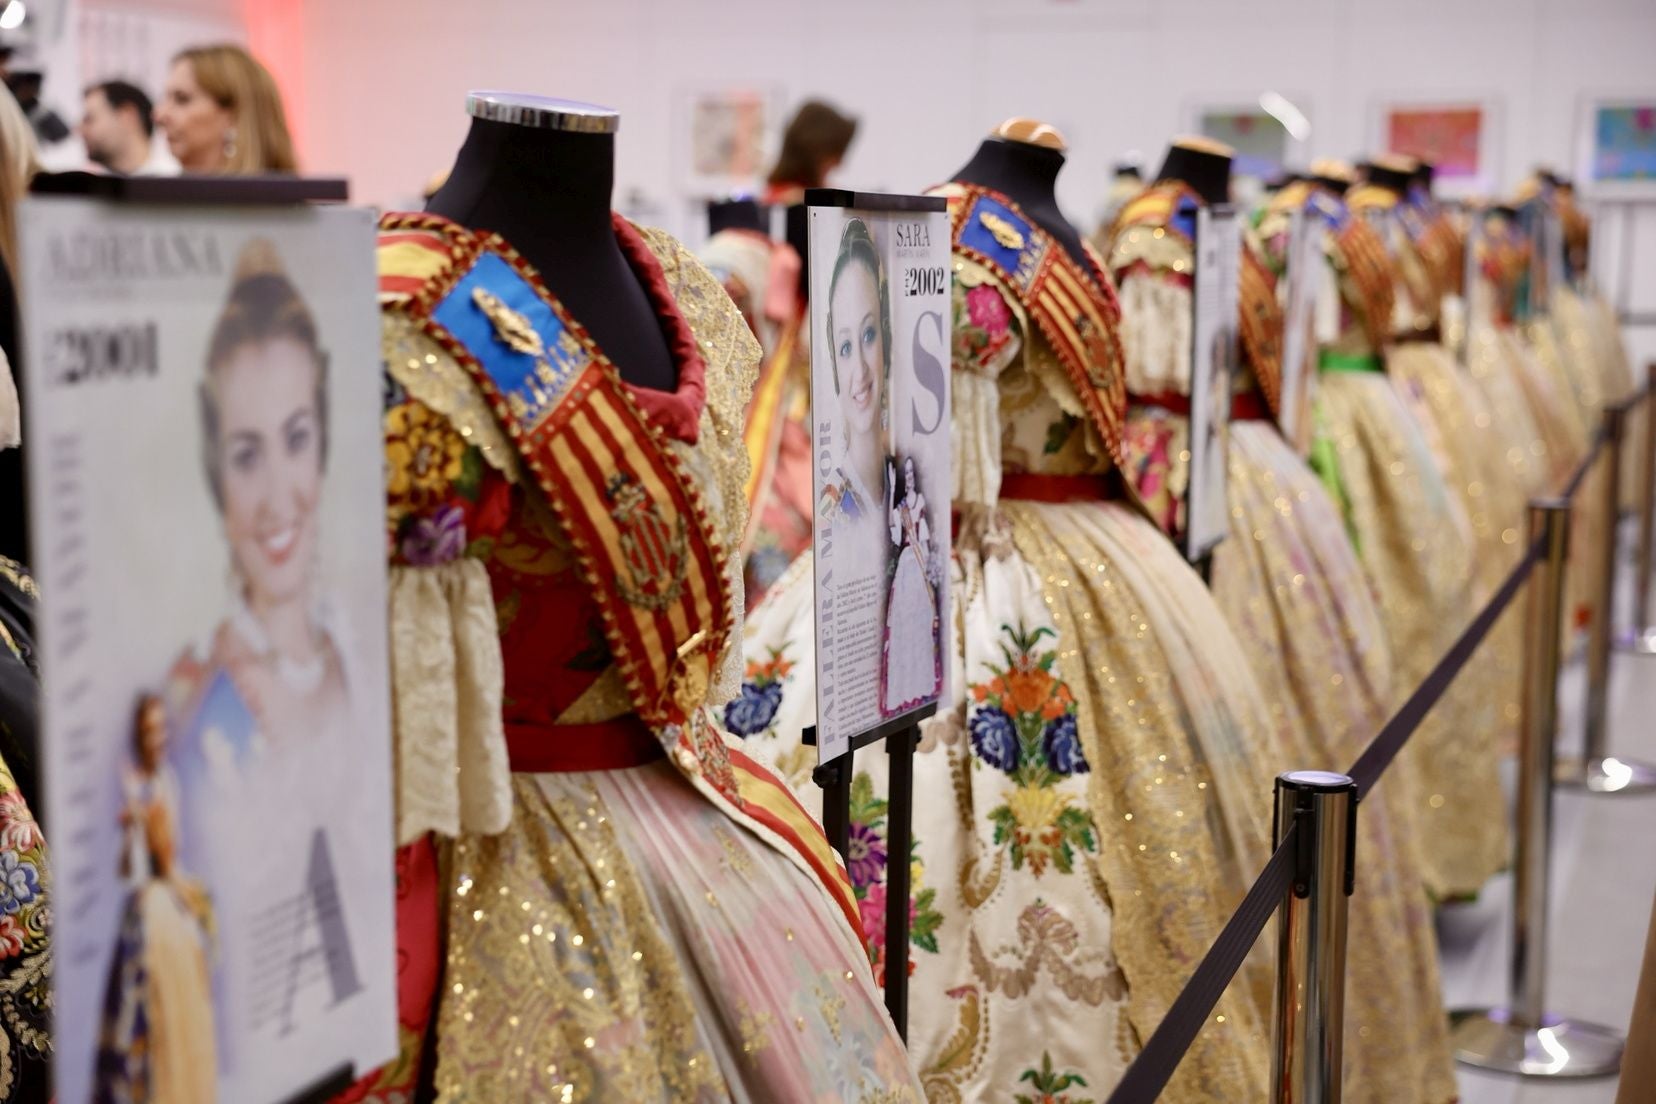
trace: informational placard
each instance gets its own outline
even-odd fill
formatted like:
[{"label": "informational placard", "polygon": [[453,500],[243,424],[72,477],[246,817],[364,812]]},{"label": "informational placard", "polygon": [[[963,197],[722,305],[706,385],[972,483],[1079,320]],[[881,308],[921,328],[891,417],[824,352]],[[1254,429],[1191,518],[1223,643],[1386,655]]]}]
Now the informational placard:
[{"label": "informational placard", "polygon": [[812,404],[818,760],[826,762],[846,753],[857,739],[938,701],[946,669],[950,517],[950,229],[942,198],[826,193],[844,204],[823,206],[824,192],[808,196]]},{"label": "informational placard", "polygon": [[1229,519],[1226,489],[1227,442],[1237,350],[1241,238],[1234,210],[1226,206],[1204,207],[1198,210],[1195,256],[1189,478],[1185,542],[1187,558],[1194,563],[1206,557],[1228,533]]},{"label": "informational placard", "polygon": [[[365,1073],[396,1054],[395,924],[378,320],[372,213],[354,208],[187,206],[48,196],[27,201],[20,215],[30,488],[42,617],[47,819],[52,831],[56,1099],[62,1104],[112,1100],[269,1102],[283,1100],[349,1065]],[[33,892],[36,883],[10,875],[11,893]]]},{"label": "informational placard", "polygon": [[1309,450],[1314,383],[1316,379],[1318,345],[1315,330],[1315,309],[1318,284],[1323,278],[1323,223],[1300,207],[1291,213],[1286,252],[1288,263],[1284,284],[1284,332],[1282,374],[1279,397],[1279,428],[1284,438],[1302,455]]}]

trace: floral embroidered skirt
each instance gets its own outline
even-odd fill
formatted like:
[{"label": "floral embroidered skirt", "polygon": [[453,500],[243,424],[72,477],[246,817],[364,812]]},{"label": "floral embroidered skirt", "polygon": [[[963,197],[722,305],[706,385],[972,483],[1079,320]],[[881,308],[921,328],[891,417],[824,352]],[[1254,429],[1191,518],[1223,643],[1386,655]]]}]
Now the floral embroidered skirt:
[{"label": "floral embroidered skirt", "polygon": [[[1324,444],[1316,453],[1324,482],[1335,486],[1362,568],[1378,601],[1394,663],[1394,693],[1388,714],[1421,684],[1477,612],[1474,545],[1466,516],[1439,469],[1424,434],[1390,378],[1378,371],[1323,371],[1318,383],[1317,431]],[[1509,849],[1506,809],[1498,775],[1500,716],[1496,686],[1501,676],[1495,653],[1480,648],[1428,715],[1389,772],[1384,784],[1406,790],[1407,819],[1431,846],[1420,849],[1425,886],[1437,898],[1475,895],[1489,877],[1507,864]]]},{"label": "floral embroidered skirt", "polygon": [[[1283,769],[1347,770],[1385,719],[1393,694],[1392,662],[1383,623],[1337,509],[1318,480],[1269,422],[1241,421],[1231,425],[1228,472],[1231,533],[1213,555],[1213,596],[1246,648],[1276,728],[1298,740],[1297,754]],[[1344,1066],[1345,1099],[1353,1104],[1440,1103],[1454,1099],[1456,1089],[1447,1038],[1431,913],[1419,879],[1418,842],[1409,830],[1404,789],[1384,782],[1358,812],[1357,891],[1350,900]]]},{"label": "floral embroidered skirt", "polygon": [[[1290,760],[1268,723],[1247,662],[1200,579],[1149,521],[1116,503],[1048,504],[1013,502],[964,522],[954,548],[948,686],[938,715],[924,726],[915,768],[914,845],[908,857],[888,854],[887,756],[875,750],[858,754],[853,782],[850,871],[880,978],[888,863],[907,860],[912,870],[910,1048],[931,1104],[977,1101],[1106,1096],[1209,947],[1267,856],[1272,776]],[[815,716],[811,560],[803,556],[747,622],[747,686],[726,714],[727,725],[789,778],[813,810],[821,801],[808,776],[816,752],[798,741]],[[1164,1101],[1262,1098],[1268,1073],[1268,961],[1247,966],[1180,1067]]]},{"label": "floral embroidered skirt", "polygon": [[464,836],[453,845],[448,865],[447,960],[437,1026],[437,1098],[447,1102],[551,1101],[706,1102],[724,1101],[921,1102],[915,1078],[855,939],[819,884],[779,852],[718,811],[664,761],[627,770],[515,776],[512,824],[499,836]]}]

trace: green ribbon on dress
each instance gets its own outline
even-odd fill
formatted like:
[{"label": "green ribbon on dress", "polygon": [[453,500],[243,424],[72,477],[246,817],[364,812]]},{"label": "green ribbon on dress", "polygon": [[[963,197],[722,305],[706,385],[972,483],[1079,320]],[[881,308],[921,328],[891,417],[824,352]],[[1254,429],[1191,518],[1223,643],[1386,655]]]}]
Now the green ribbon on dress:
[{"label": "green ribbon on dress", "polygon": [[1384,371],[1384,364],[1381,358],[1373,353],[1343,353],[1324,349],[1318,353],[1318,368],[1323,371]]}]

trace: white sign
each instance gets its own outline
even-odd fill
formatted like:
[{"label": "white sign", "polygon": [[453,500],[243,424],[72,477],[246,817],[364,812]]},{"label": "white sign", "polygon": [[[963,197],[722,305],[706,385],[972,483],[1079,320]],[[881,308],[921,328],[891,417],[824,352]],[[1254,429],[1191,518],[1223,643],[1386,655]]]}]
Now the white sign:
[{"label": "white sign", "polygon": [[813,207],[809,209],[813,469],[816,504],[814,531],[818,748],[823,762],[848,752],[854,739],[938,700],[946,665],[950,520],[950,229],[944,210],[879,210],[874,196],[869,208]]},{"label": "white sign", "polygon": [[32,513],[42,593],[45,783],[54,862],[55,1097],[62,1104],[111,1099],[262,1104],[287,1098],[350,1062],[364,1074],[396,1054],[395,930],[378,327],[371,213],[361,209],[149,207],[76,198],[30,199],[20,215]]},{"label": "white sign", "polygon": [[1226,486],[1227,441],[1236,357],[1241,238],[1234,210],[1223,206],[1198,209],[1195,257],[1189,484],[1187,497],[1186,556],[1193,562],[1204,558],[1228,534],[1229,520]]},{"label": "white sign", "polygon": [[1302,208],[1292,211],[1286,250],[1288,261],[1285,277],[1284,334],[1281,382],[1279,396],[1279,426],[1284,439],[1302,455],[1310,448],[1311,416],[1318,350],[1315,329],[1315,308],[1318,284],[1323,277],[1323,226],[1319,218]]}]

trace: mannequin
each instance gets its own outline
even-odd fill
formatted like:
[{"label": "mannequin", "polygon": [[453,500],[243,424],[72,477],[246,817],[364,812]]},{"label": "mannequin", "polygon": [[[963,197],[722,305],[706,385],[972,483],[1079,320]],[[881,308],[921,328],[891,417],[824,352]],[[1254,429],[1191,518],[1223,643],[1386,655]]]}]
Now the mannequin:
[{"label": "mannequin", "polygon": [[615,135],[620,116],[609,108],[514,93],[474,92],[466,98],[472,126],[446,182],[425,208],[471,229],[498,232],[540,273],[547,286],[614,363],[628,384],[660,390],[674,390],[678,377],[661,324],[649,299],[615,238],[611,210]]},{"label": "mannequin", "polygon": [[1309,180],[1339,197],[1343,197],[1354,182],[1354,173],[1350,165],[1341,161],[1330,159],[1323,159],[1315,162],[1310,166]]},{"label": "mannequin", "polygon": [[1158,182],[1176,180],[1189,185],[1208,205],[1228,202],[1231,165],[1234,150],[1223,144],[1203,137],[1182,137],[1172,141],[1157,178]]},{"label": "mannequin", "polygon": [[1435,164],[1421,159],[1417,164],[1411,179],[1412,184],[1422,189],[1428,197],[1432,195],[1435,181]]},{"label": "mannequin", "polygon": [[1014,118],[1000,125],[981,144],[971,160],[951,178],[956,182],[972,184],[998,191],[1012,200],[1035,222],[1055,238],[1084,269],[1090,264],[1080,236],[1058,207],[1054,187],[1056,176],[1065,163],[1067,144],[1055,127],[1029,119]]},{"label": "mannequin", "polygon": [[708,204],[708,232],[710,236],[729,229],[747,230],[769,236],[769,221],[765,210],[755,199],[712,200]]},{"label": "mannequin", "polygon": [[1388,155],[1377,157],[1367,166],[1366,175],[1367,182],[1400,195],[1406,195],[1413,177],[1420,166],[1414,160]]}]

